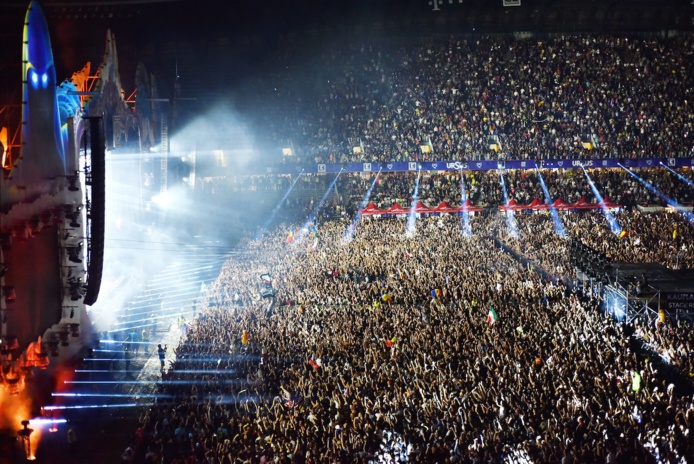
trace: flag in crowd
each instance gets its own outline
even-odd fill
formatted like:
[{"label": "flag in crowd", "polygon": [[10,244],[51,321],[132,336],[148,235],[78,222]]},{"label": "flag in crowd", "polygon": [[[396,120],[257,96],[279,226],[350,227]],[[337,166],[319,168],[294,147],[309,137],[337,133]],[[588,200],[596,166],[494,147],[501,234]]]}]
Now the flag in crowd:
[{"label": "flag in crowd", "polygon": [[320,359],[316,360],[311,359],[310,361],[309,359],[309,365],[310,365],[315,369],[313,370],[318,370],[321,366],[321,364]]},{"label": "flag in crowd", "polygon": [[298,391],[295,391],[295,392],[288,396],[285,400],[285,406],[288,408],[292,408],[298,405],[304,400]]},{"label": "flag in crowd", "polygon": [[492,307],[489,312],[488,315],[488,320],[489,324],[494,324],[498,319],[498,315],[494,308]]},{"label": "flag in crowd", "polygon": [[642,377],[641,377],[640,373],[635,371],[632,376],[632,391],[637,392],[639,392],[641,388]]}]

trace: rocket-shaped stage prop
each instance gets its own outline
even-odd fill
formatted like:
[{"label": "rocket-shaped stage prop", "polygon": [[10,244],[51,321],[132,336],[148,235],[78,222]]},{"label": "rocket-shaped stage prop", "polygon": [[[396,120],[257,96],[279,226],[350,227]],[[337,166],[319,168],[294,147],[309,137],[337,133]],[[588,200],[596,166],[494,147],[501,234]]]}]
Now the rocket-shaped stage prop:
[{"label": "rocket-shaped stage prop", "polygon": [[50,183],[55,177],[66,175],[66,165],[63,140],[61,135],[56,88],[56,74],[48,29],[41,7],[37,1],[32,1],[28,7],[25,19],[23,38],[23,85],[22,148],[18,166],[13,173],[14,184],[40,188]]}]

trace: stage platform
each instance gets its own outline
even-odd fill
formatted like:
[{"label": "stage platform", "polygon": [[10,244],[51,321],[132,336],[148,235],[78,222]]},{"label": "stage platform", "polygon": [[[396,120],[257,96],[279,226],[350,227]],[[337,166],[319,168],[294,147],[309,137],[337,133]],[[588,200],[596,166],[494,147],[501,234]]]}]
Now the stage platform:
[{"label": "stage platform", "polygon": [[[642,287],[639,298],[646,300],[651,300],[650,309],[662,309],[668,312],[681,312],[694,314],[694,269],[674,270],[657,263],[614,263],[610,265],[609,276],[612,282],[616,281],[624,288],[634,287],[638,281],[646,281],[647,285]],[[657,304],[660,307],[652,307]]]}]

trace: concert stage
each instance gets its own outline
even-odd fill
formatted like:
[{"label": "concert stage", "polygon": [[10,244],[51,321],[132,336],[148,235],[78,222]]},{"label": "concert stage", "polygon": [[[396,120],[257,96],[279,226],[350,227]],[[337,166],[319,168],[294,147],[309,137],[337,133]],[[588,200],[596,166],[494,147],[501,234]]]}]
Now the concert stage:
[{"label": "concert stage", "polygon": [[662,309],[668,313],[682,315],[686,313],[694,316],[694,269],[678,270],[670,269],[662,265],[653,263],[614,263],[610,265],[609,275],[610,281],[617,282],[624,288],[631,288],[634,292],[633,296],[637,295],[636,289],[637,283],[641,280],[639,299],[650,300],[649,307],[654,310]]}]

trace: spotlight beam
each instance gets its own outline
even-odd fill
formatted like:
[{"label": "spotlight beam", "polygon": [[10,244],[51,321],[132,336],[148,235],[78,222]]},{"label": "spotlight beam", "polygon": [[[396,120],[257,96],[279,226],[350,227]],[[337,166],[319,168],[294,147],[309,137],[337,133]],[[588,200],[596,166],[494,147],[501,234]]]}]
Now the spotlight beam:
[{"label": "spotlight beam", "polygon": [[[199,277],[191,279],[186,279],[182,278],[178,280],[179,284],[172,283],[171,285],[164,285],[160,286],[155,289],[156,292],[164,294],[165,297],[170,296],[182,296],[189,295],[195,293],[199,293],[199,285],[203,279]],[[175,292],[173,291],[166,291],[169,289],[177,289],[186,284],[198,284],[198,289],[194,290],[180,290]],[[150,298],[146,299],[141,299],[138,301],[142,302],[157,301],[157,298]]]},{"label": "spotlight beam", "polygon": [[130,320],[128,321],[118,322],[113,325],[117,326],[121,326],[143,322],[155,320],[169,319],[174,317],[178,317],[182,315],[186,315],[188,311],[184,312],[180,312],[172,314],[157,316],[140,319]]},{"label": "spotlight beam", "polygon": [[500,179],[505,202],[507,207],[505,212],[507,224],[508,231],[510,236],[516,238],[519,236],[517,225],[515,218],[515,212],[508,208],[509,202],[509,198],[507,193],[507,189],[505,184],[505,180],[502,171],[499,171]]},{"label": "spotlight beam", "polygon": [[[230,404],[247,402],[251,401],[255,403],[258,402],[269,402],[273,400],[273,396],[267,395],[260,396],[258,395],[251,395],[243,394],[244,390],[237,396],[233,395],[223,395],[221,398],[213,395],[210,395],[192,404],[205,404],[210,400],[223,404]],[[137,407],[142,407],[144,403],[136,402],[131,403],[111,404],[76,405],[50,405],[43,408],[46,411],[54,411],[84,409],[94,409],[107,408],[112,409],[116,408]],[[169,385],[173,381],[166,381],[160,383]],[[148,398],[140,394],[139,397]],[[134,396],[133,399],[137,399],[138,396]]]},{"label": "spotlight beam", "polygon": [[364,196],[359,208],[356,213],[354,218],[352,222],[345,232],[344,236],[344,240],[347,242],[351,241],[354,235],[356,228],[361,217],[361,211],[367,206],[370,196],[375,185],[380,175],[382,167],[379,170],[371,185]]},{"label": "spotlight beam", "polygon": [[276,206],[271,213],[268,219],[264,224],[258,231],[255,238],[257,240],[264,231],[267,230],[278,213],[281,207],[284,203],[298,181],[304,173],[304,169],[303,168],[296,178],[291,184],[289,188]]},{"label": "spotlight beam", "polygon": [[[182,312],[180,307],[170,307],[172,308],[158,309],[145,309],[141,311],[131,311],[127,310],[121,312],[117,315],[121,321],[112,324],[112,326],[124,326],[128,324],[133,324],[141,322],[150,321],[161,319],[167,319],[175,316],[186,315],[186,311]],[[101,314],[95,319],[95,323],[99,319],[105,315]],[[151,318],[150,315],[154,315]]]},{"label": "spotlight beam", "polygon": [[[109,330],[109,333],[127,332],[136,329],[141,329],[145,328],[156,327],[157,323],[154,323],[150,324],[143,324],[141,325],[124,328]],[[180,315],[173,315],[166,318],[171,319],[178,317]]]},{"label": "spotlight beam", "polygon": [[412,203],[408,214],[407,221],[406,235],[410,237],[414,236],[416,228],[416,205],[418,201],[418,196],[419,186],[421,175],[421,165],[418,165],[418,169],[416,181],[413,196]]},{"label": "spotlight beam", "polygon": [[604,201],[602,196],[599,192],[597,188],[583,165],[580,166],[583,171],[591,189],[595,197],[601,205],[601,209],[603,213],[610,226],[611,231],[618,236],[622,232],[622,228],[614,217],[611,213],[604,205]]},{"label": "spotlight beam", "polygon": [[107,404],[85,405],[58,406],[43,406],[45,411],[69,410],[84,409],[89,409],[112,408],[139,407],[142,407],[142,404],[138,403],[127,403],[123,404]]},{"label": "spotlight beam", "polygon": [[[472,236],[472,231],[470,221],[470,216],[468,211],[464,210],[462,212],[462,217],[463,235],[467,237]],[[461,186],[461,199],[463,206],[467,200],[467,195],[464,175],[464,171],[460,170]]]},{"label": "spotlight beam", "polygon": [[[152,303],[160,301],[157,299],[148,300],[140,301],[140,304],[130,306],[126,306],[123,310],[124,313],[130,316],[154,312],[154,313],[162,311],[170,311],[179,308],[172,308],[170,307],[161,309],[161,308],[152,309]],[[182,300],[191,299],[200,293],[196,292],[190,291],[188,292],[179,292],[167,294],[165,298],[169,299],[172,297],[176,297],[176,303],[179,304]],[[172,306],[168,304],[165,304],[165,306]],[[159,307],[159,304],[154,305]]]},{"label": "spotlight beam", "polygon": [[670,197],[666,195],[644,179],[637,175],[632,171],[621,164],[618,165],[624,169],[624,170],[641,183],[650,191],[656,195],[662,200],[669,206],[673,208],[677,211],[683,214],[690,226],[694,227],[694,214],[687,211],[675,200]]},{"label": "spotlight beam", "polygon": [[62,424],[67,423],[67,419],[55,419],[39,418],[29,419],[29,425],[36,427],[40,427],[48,425],[53,426],[58,424]]},{"label": "spotlight beam", "polygon": [[[137,344],[142,345],[146,344],[151,345],[158,345],[158,342],[138,342],[128,341],[122,340],[124,341],[109,339],[103,339],[98,341],[101,343],[108,344]],[[207,347],[220,346],[215,344],[206,344],[190,343],[186,343],[186,346],[192,346]]]},{"label": "spotlight beam", "polygon": [[99,397],[104,397],[111,398],[109,397],[128,398],[138,399],[141,398],[172,398],[172,395],[162,394],[132,394],[110,393],[109,394],[69,392],[64,392],[62,393],[52,393],[51,396],[53,397],[76,398]]},{"label": "spotlight beam", "polygon": [[[155,297],[136,300],[138,304],[127,304],[123,309],[124,311],[132,314],[139,312],[136,310],[151,308],[154,302],[156,306],[160,306],[161,298],[165,301],[164,306],[180,305],[181,301],[187,301],[200,294],[199,288],[194,290],[193,289],[181,290],[177,292],[170,291],[166,291],[164,287],[160,289],[155,289],[157,293],[161,293],[163,298]],[[187,282],[190,284],[196,284],[197,287],[204,279],[198,279],[197,281]]]},{"label": "spotlight beam", "polygon": [[[208,370],[175,370],[175,374],[198,375],[226,375],[234,374],[238,373],[234,369],[224,370]],[[75,372],[84,373],[140,373],[142,370],[117,370],[95,369],[93,370],[75,370]],[[94,396],[130,396],[132,395],[103,394],[88,394]],[[55,394],[59,396],[76,396],[73,394]],[[81,397],[86,395],[77,395]],[[143,395],[134,395],[138,397]]]},{"label": "spotlight beam", "polygon": [[202,271],[215,268],[215,264],[211,264],[203,266],[181,270],[173,270],[165,271],[159,274],[159,277],[155,278],[150,281],[151,283],[158,282],[167,282],[172,280],[172,277],[174,277],[199,274],[200,273],[195,271]]},{"label": "spotlight beam", "polygon": [[[163,383],[167,385],[196,385],[207,384],[211,380],[176,380],[156,381],[134,380],[121,380],[93,381],[81,380],[79,381],[65,381],[66,384],[86,384],[90,385],[115,384],[127,384],[150,385],[157,385]],[[214,380],[214,384],[241,385],[249,384],[246,379],[234,379],[230,380],[222,380],[224,381]]]},{"label": "spotlight beam", "polygon": [[305,230],[307,230],[310,224],[314,223],[315,219],[322,208],[329,194],[333,188],[341,174],[344,170],[344,168],[341,168],[337,175],[333,180],[324,194],[319,203],[311,215],[306,222],[304,227],[301,232],[303,234]]},{"label": "spotlight beam", "polygon": [[[189,363],[221,363],[222,361],[227,362],[241,362],[252,361],[260,359],[260,355],[235,355],[221,354],[217,356],[188,358],[177,358],[176,361],[182,364]],[[89,361],[98,362],[110,362],[123,360],[122,356],[112,358],[84,358],[85,362]],[[149,358],[154,356],[139,356],[140,359]],[[113,372],[125,372],[125,370],[117,370]]]},{"label": "spotlight beam", "polygon": [[192,284],[196,285],[198,289],[185,289],[178,291],[167,291],[166,288],[180,288],[180,286],[174,286],[160,287],[155,289],[155,293],[163,295],[160,300],[159,295],[147,298],[136,299],[137,303],[126,306],[125,311],[131,311],[137,309],[150,307],[152,303],[157,303],[158,306],[161,299],[171,299],[173,296],[178,301],[192,295],[200,295],[199,286],[203,279],[195,279],[190,281],[182,281],[182,284],[188,284],[188,288]]},{"label": "spotlight beam", "polygon": [[694,188],[694,182],[693,182],[663,163],[661,161],[660,164],[674,174],[681,180],[688,184],[691,188]]},{"label": "spotlight beam", "polygon": [[548,203],[550,213],[554,226],[555,231],[561,238],[566,238],[567,234],[556,209],[553,205],[553,200],[550,195],[547,188],[542,175],[539,169],[535,168],[537,172],[543,192]]}]

